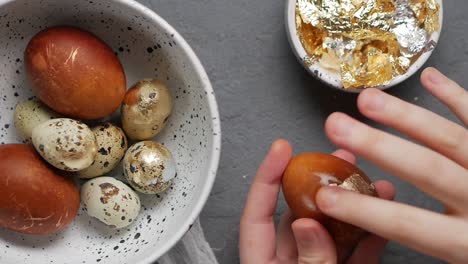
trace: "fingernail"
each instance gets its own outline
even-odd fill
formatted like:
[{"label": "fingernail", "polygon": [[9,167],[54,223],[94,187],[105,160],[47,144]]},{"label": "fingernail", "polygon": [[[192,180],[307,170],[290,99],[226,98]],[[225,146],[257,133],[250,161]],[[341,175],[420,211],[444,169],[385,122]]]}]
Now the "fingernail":
[{"label": "fingernail", "polygon": [[275,140],[277,141],[273,142],[270,148],[269,153],[272,153],[279,150],[279,148],[280,150],[283,143],[283,140]]},{"label": "fingernail", "polygon": [[315,230],[306,230],[308,229],[304,230],[304,235],[300,238],[302,238],[302,243],[306,243],[310,245],[313,245],[319,242],[320,242],[319,239],[318,235],[317,235]]},{"label": "fingernail", "polygon": [[366,100],[366,106],[369,110],[374,111],[381,111],[385,108],[386,100],[385,95],[383,92],[379,91],[372,91],[368,92]]},{"label": "fingernail", "polygon": [[351,130],[353,126],[354,125],[352,121],[349,117],[342,115],[337,118],[338,119],[334,122],[333,133],[338,137],[346,137],[350,135],[351,134]]},{"label": "fingernail", "polygon": [[316,228],[307,221],[312,221],[309,219],[300,219],[298,220],[297,220],[292,224],[293,228],[293,232],[295,233],[296,239],[298,239],[300,243],[315,243],[319,241],[319,236],[318,236]]},{"label": "fingernail", "polygon": [[430,82],[432,82],[434,84],[441,84],[445,82],[445,76],[437,70],[436,69],[432,69],[428,77]]},{"label": "fingernail", "polygon": [[339,190],[337,188],[331,187],[325,187],[321,188],[317,196],[317,202],[321,210],[328,209],[334,207],[337,201],[339,193],[338,194]]}]

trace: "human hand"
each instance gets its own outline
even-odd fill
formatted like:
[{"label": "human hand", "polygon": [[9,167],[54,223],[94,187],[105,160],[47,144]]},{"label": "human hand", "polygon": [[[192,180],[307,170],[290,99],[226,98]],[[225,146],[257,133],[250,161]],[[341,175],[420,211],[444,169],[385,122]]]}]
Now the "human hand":
[{"label": "human hand", "polygon": [[370,89],[361,93],[358,100],[359,109],[366,117],[398,130],[425,145],[425,147],[372,128],[341,113],[332,114],[326,122],[326,133],[333,143],[370,161],[391,173],[413,184],[423,191],[444,203],[446,207],[445,214],[437,213],[407,205],[360,195],[337,188],[322,188],[317,195],[317,203],[322,212],[334,218],[353,224],[387,239],[397,241],[419,251],[452,263],[468,263],[468,133],[466,127],[468,123],[468,92],[433,68],[429,68],[423,72],[421,80],[426,89],[447,106],[458,116],[465,126],[459,125],[429,111],[403,101],[378,90]]},{"label": "human hand", "polygon": [[[292,155],[292,149],[288,142],[280,140],[275,142],[259,169],[250,190],[241,220],[240,233],[240,258],[242,264],[285,263],[317,264],[330,263],[337,263],[338,255],[333,241],[324,227],[312,219],[300,219],[293,222],[291,214],[287,211],[282,217],[276,233],[275,229],[274,218],[283,173]],[[370,264],[377,263],[381,253],[385,247],[386,241],[378,236],[370,235],[362,240],[346,263],[353,264],[369,263]],[[375,184],[379,196],[386,199],[392,199],[394,195],[394,188],[389,182],[382,181]],[[333,154],[352,163],[355,163],[355,156],[346,151],[340,150]]]}]

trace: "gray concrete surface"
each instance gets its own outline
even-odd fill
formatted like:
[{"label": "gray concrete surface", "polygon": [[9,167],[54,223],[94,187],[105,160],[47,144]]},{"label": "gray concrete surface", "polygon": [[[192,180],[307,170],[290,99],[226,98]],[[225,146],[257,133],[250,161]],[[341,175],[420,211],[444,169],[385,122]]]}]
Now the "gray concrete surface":
[{"label": "gray concrete surface", "polygon": [[[220,262],[228,264],[238,263],[238,223],[247,192],[258,165],[273,140],[281,136],[291,141],[297,153],[304,151],[330,151],[334,149],[323,133],[323,123],[327,115],[335,111],[343,111],[364,120],[356,111],[355,96],[333,91],[314,80],[301,67],[292,53],[286,38],[283,22],[284,1],[258,0],[140,0],[167,20],[190,42],[205,66],[216,92],[223,122],[223,150],[218,177],[209,200],[201,216],[202,224]],[[468,1],[460,0],[445,1],[445,22],[440,44],[427,65],[437,67],[458,82],[468,87]],[[441,206],[410,185],[386,173],[364,160],[360,160],[359,165],[374,179],[385,179],[394,183],[398,191],[397,200],[425,208],[440,210]],[[455,120],[453,115],[423,89],[417,75],[403,84],[388,91],[403,99],[432,110],[448,118]],[[395,243],[390,243],[383,257],[382,263],[436,264],[442,262],[420,254]],[[286,207],[281,200],[278,214]]]}]

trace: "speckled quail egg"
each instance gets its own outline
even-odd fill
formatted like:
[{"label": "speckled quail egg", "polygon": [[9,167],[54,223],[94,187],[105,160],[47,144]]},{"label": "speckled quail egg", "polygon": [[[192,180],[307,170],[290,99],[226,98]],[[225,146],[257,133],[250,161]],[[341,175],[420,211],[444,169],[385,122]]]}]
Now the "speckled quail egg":
[{"label": "speckled quail egg", "polygon": [[94,134],[88,126],[81,122],[72,119],[62,118],[58,118],[47,121],[40,124],[35,127],[32,132],[32,141],[34,146],[41,156],[50,164],[59,169],[67,171],[79,171],[88,167],[92,164],[97,153],[97,144]]},{"label": "speckled quail egg", "polygon": [[137,140],[146,140],[152,138],[162,131],[165,126],[173,108],[173,100],[170,92],[166,85],[161,81],[156,79],[144,79],[135,84],[132,88],[129,89],[125,97],[122,107],[122,122],[124,131],[130,139]]},{"label": "speckled quail egg", "polygon": [[97,142],[98,152],[91,166],[79,172],[80,178],[92,178],[106,174],[117,166],[123,157],[128,147],[127,139],[123,131],[118,127],[109,123],[108,123],[91,128],[94,134]]},{"label": "speckled quail egg", "polygon": [[176,176],[176,163],[170,151],[162,145],[158,143],[150,141],[145,141],[134,144],[127,151],[123,163],[125,176],[130,185],[135,189],[140,192],[148,194],[156,194],[164,191],[171,185],[173,180]]},{"label": "speckled quail egg", "polygon": [[18,103],[15,108],[14,117],[14,124],[17,132],[19,136],[23,139],[25,143],[31,142],[32,131],[34,127],[42,123],[51,119],[61,117],[60,115],[49,108],[39,101],[35,100],[29,100]]},{"label": "speckled quail egg", "polygon": [[81,193],[81,198],[85,211],[92,217],[96,218],[107,225],[113,228],[122,228],[128,226],[134,222],[138,215],[141,207],[140,200],[137,194],[128,186],[122,182],[112,177],[99,177],[88,181],[82,186]]}]

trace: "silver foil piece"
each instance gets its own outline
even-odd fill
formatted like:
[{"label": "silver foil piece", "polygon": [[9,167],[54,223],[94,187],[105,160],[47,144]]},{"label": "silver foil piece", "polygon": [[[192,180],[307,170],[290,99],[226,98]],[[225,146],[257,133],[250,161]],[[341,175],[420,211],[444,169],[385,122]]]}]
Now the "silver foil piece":
[{"label": "silver foil piece", "polygon": [[329,50],[333,50],[337,56],[342,58],[351,54],[353,50],[357,47],[357,43],[355,40],[351,39],[345,39],[342,37],[330,38],[332,37],[328,37],[324,39],[323,47]]},{"label": "silver foil piece", "polygon": [[425,29],[419,27],[417,20],[409,4],[408,0],[395,0],[396,11],[395,11],[393,16],[394,26],[391,30],[392,33],[394,33],[402,49],[404,49],[403,55],[408,58],[413,56],[421,52],[425,47],[428,42],[428,34]]}]

